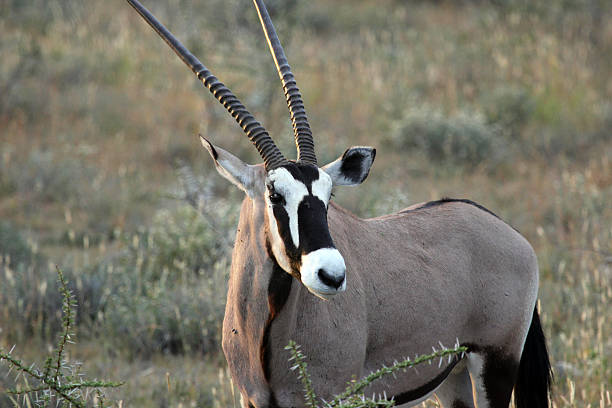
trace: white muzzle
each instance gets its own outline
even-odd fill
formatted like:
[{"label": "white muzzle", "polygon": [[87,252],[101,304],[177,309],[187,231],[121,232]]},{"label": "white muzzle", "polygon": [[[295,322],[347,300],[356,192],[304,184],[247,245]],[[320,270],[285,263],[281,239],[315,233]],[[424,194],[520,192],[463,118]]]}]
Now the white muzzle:
[{"label": "white muzzle", "polygon": [[328,299],[334,295],[344,291],[346,288],[346,268],[344,260],[342,256],[338,250],[334,248],[323,248],[311,252],[302,256],[301,275],[302,282],[308,289],[312,293],[324,299]]}]

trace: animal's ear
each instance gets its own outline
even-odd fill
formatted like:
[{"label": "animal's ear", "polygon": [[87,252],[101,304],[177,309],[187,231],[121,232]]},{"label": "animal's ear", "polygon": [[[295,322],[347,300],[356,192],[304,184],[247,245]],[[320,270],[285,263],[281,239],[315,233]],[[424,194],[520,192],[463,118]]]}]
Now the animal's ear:
[{"label": "animal's ear", "polygon": [[217,171],[225,178],[247,193],[250,197],[254,197],[258,191],[262,189],[263,183],[265,176],[265,171],[262,166],[252,165],[247,164],[237,157],[225,150],[214,145],[201,135],[199,135],[202,145],[207,149],[214,161]]},{"label": "animal's ear", "polygon": [[376,149],[371,147],[355,146],[347,149],[342,156],[322,168],[332,179],[334,185],[357,185],[363,182],[368,175],[376,154]]}]

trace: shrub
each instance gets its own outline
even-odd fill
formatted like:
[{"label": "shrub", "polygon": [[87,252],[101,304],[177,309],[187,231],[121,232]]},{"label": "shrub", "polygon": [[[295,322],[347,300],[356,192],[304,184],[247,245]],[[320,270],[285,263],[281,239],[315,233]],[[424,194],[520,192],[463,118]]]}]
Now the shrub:
[{"label": "shrub", "polygon": [[5,257],[6,265],[15,267],[20,264],[30,264],[40,259],[40,258],[31,246],[13,225],[5,221],[0,221],[0,256]]},{"label": "shrub", "polygon": [[526,89],[518,87],[506,86],[495,89],[492,93],[485,96],[482,101],[485,117],[488,124],[497,126],[502,132],[506,133],[510,136],[518,136],[532,117],[535,107],[535,101],[532,95]]},{"label": "shrub", "polygon": [[[152,227],[133,235],[120,237],[120,253],[80,272],[67,269],[65,273],[71,283],[70,288],[80,306],[76,324],[90,326],[85,332],[94,336],[103,332],[113,348],[123,349],[127,354],[147,356],[159,351],[173,353],[195,352],[206,353],[220,350],[220,330],[224,309],[231,250],[230,239],[217,233],[198,212],[184,203],[173,210],[161,210],[156,217]],[[61,330],[61,316],[56,312],[61,306],[61,296],[55,285],[56,275],[42,256],[38,256],[17,230],[5,223],[0,223],[0,246],[4,253],[0,267],[0,329],[4,338],[9,342],[20,343],[31,337],[49,339]],[[231,206],[217,205],[208,216],[223,224],[222,231],[232,231],[237,211]],[[21,316],[17,322],[13,316]]]},{"label": "shrub", "polygon": [[481,115],[463,113],[450,117],[445,117],[439,112],[426,109],[409,111],[396,125],[391,137],[392,143],[398,148],[412,152],[422,153],[432,160],[474,167],[486,161],[491,162],[497,161],[502,157],[503,149],[503,143],[499,138],[499,133],[495,127],[487,124]]},{"label": "shrub", "polygon": [[[45,259],[35,251],[16,228],[5,222],[0,222],[0,288],[0,332],[5,341],[13,343],[20,343],[33,336],[47,339],[61,328],[61,321],[57,313],[61,305],[61,297],[55,285],[56,275],[47,267]],[[14,318],[19,315],[19,319]]]},{"label": "shrub", "polygon": [[[101,316],[103,328],[111,339],[131,354],[146,355],[159,351],[173,353],[195,352],[206,353],[220,350],[220,328],[223,316],[229,271],[231,245],[227,244],[228,240],[214,231],[207,221],[188,205],[182,205],[173,210],[162,210],[156,217],[152,227],[133,236],[124,238],[123,243],[127,248],[119,258],[98,266],[97,270],[107,281],[105,290],[113,294],[104,297],[104,310]],[[233,225],[236,219],[231,214],[237,213],[233,207],[218,205],[210,215],[215,219]],[[223,231],[232,229],[228,226]]]},{"label": "shrub", "polygon": [[13,185],[18,192],[36,201],[51,202],[63,202],[67,200],[81,202],[85,193],[81,188],[83,184],[74,180],[93,179],[94,169],[79,160],[60,158],[51,151],[32,150],[23,163],[13,159],[12,166],[6,166],[6,183]]},{"label": "shrub", "polygon": [[[19,400],[23,398],[23,406],[35,406],[46,407],[51,405],[85,407],[91,398],[101,408],[105,406],[104,399],[101,389],[119,387],[123,383],[86,379],[81,371],[81,364],[77,362],[71,362],[66,356],[66,349],[69,344],[74,342],[73,330],[76,304],[61,270],[57,268],[58,275],[62,300],[61,306],[62,324],[62,331],[56,348],[45,360],[44,369],[39,369],[35,363],[26,365],[12,354],[14,347],[6,353],[0,347],[0,363],[4,363],[17,372],[15,380],[16,387],[6,391],[8,395],[8,400],[15,406],[19,406]],[[96,390],[95,395],[89,395],[88,391],[92,388]],[[28,378],[35,384],[31,386]],[[4,398],[0,394],[0,403]],[[8,405],[9,401],[2,402]]]}]

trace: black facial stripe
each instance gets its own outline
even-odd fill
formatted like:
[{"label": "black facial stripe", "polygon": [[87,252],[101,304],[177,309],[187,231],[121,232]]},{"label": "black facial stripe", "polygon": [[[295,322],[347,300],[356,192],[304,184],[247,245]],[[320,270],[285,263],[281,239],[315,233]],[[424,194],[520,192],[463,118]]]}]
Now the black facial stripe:
[{"label": "black facial stripe", "polygon": [[280,205],[273,205],[272,207],[274,216],[277,224],[278,232],[283,242],[288,256],[292,264],[297,262],[297,269],[299,272],[299,264],[301,260],[301,254],[298,248],[296,248],[293,242],[290,229],[289,216],[284,207]]},{"label": "black facial stripe", "polygon": [[[272,206],[273,214],[276,220],[279,235],[284,244],[286,255],[290,263],[291,269],[290,273],[300,280],[301,255],[323,248],[335,248],[327,224],[327,209],[322,200],[312,194],[312,183],[319,179],[319,169],[315,165],[291,162],[283,166],[297,182],[301,182],[306,188],[309,194],[302,199],[298,206],[297,217],[299,244],[296,249],[291,233],[290,224],[290,217],[282,203],[278,203]],[[274,183],[268,188],[274,191]]]},{"label": "black facial stripe", "polygon": [[305,197],[300,204],[297,211],[298,220],[299,248],[295,247],[291,234],[289,220],[289,216],[285,208],[280,205],[276,205],[272,206],[274,216],[276,220],[279,235],[283,242],[285,247],[286,254],[291,264],[292,272],[299,278],[299,270],[301,266],[301,255],[323,248],[334,248],[334,244],[330,235],[327,223],[327,210],[323,202],[317,197],[311,195]]},{"label": "black facial stripe", "polygon": [[333,248],[334,244],[330,235],[327,222],[327,210],[324,203],[317,197],[311,195],[303,198],[298,208],[298,228],[300,240],[300,248],[301,253],[309,253],[315,250],[323,248]]}]

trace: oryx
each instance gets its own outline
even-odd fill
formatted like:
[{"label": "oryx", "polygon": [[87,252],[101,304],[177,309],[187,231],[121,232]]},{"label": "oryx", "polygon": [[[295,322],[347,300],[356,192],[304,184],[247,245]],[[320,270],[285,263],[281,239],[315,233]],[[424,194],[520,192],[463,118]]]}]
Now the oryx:
[{"label": "oryx", "polygon": [[263,1],[254,1],[287,98],[297,146],[297,161],[287,161],[263,127],[224,85],[136,0],[128,0],[235,118],[259,152],[265,163],[250,166],[230,153],[201,138],[219,173],[245,192],[233,253],[223,330],[223,348],[234,381],[241,393],[244,407],[303,407],[302,387],[296,376],[290,373],[285,346],[291,338],[303,347],[316,391],[326,400],[344,389],[347,382],[402,357],[430,352],[432,345],[461,343],[469,348],[467,355],[405,372],[371,387],[370,392],[386,392],[400,404],[413,405],[435,394],[444,407],[508,407],[513,389],[517,407],[547,407],[551,379],[550,366],[536,305],[538,286],[538,268],[535,253],[527,240],[491,212],[468,200],[447,199],[414,205],[402,211],[372,219],[360,219],[329,200],[334,185],[359,185],[367,176],[376,154],[372,147],[351,147],[333,163],[319,168],[301,96]]}]

